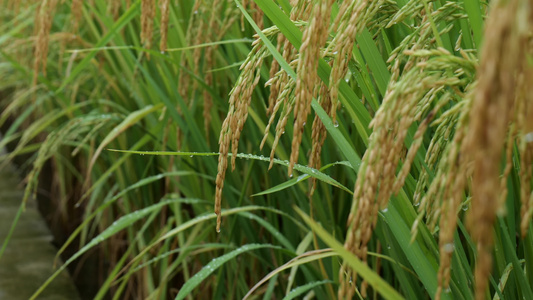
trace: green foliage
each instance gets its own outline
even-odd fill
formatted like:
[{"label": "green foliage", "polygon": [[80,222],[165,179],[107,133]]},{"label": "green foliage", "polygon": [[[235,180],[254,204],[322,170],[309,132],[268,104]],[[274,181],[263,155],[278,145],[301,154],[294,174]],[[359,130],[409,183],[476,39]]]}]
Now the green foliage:
[{"label": "green foliage", "polygon": [[[52,176],[56,185],[51,193],[59,219],[71,228],[60,254],[79,241],[76,251],[57,272],[94,250],[109,263],[102,271],[101,288],[92,298],[175,299],[266,297],[290,299],[314,295],[318,299],[335,299],[342,262],[358,270],[360,277],[352,279],[355,287],[364,279],[370,283],[369,299],[434,299],[438,283],[440,228],[418,213],[416,192],[426,195],[456,128],[466,92],[474,81],[483,32],[486,3],[475,0],[437,1],[381,1],[383,7],[359,34],[349,58],[348,73],[339,86],[340,106],[335,123],[315,98],[311,106],[329,134],[321,152],[322,168],[307,168],[307,152],[312,146],[310,125],[305,128],[295,178],[287,177],[292,133],[292,116],[276,150],[273,168],[268,169],[268,156],[275,139],[270,135],[263,150],[258,149],[266,126],[269,88],[264,87],[270,76],[265,65],[259,69],[260,79],[248,110],[250,117],[242,132],[236,169],[225,176],[222,232],[216,233],[213,206],[217,171],[218,137],[228,110],[228,95],[239,78],[239,65],[248,58],[253,40],[266,46],[267,66],[275,60],[289,77],[296,78],[296,68],[280,54],[275,35],[268,35],[268,29],[280,31],[297,50],[301,47],[305,22],[291,21],[289,0],[255,0],[255,7],[243,7],[239,1],[223,1],[215,15],[216,28],[229,27],[220,35],[195,44],[188,25],[202,19],[207,25],[213,15],[207,6],[196,7],[194,1],[171,1],[167,51],[144,48],[140,41],[141,1],[121,1],[118,17],[113,18],[106,0],[83,1],[79,32],[70,32],[72,14],[67,1],[58,5],[52,24],[46,75],[39,71],[37,85],[32,86],[34,29],[31,20],[37,6],[26,0],[17,12],[12,1],[0,1],[0,121],[4,134],[0,146],[10,145],[13,152],[0,158],[0,164],[29,154],[26,198],[37,190],[40,176]],[[381,210],[368,249],[368,266],[343,247],[356,177],[366,171],[361,162],[372,141],[371,121],[382,106],[392,78],[398,74],[398,88],[415,89],[406,79],[439,81],[441,87],[417,108],[421,116],[436,108],[435,120],[426,132],[399,194],[392,196],[388,208]],[[507,214],[499,217],[495,229],[494,265],[489,293],[497,299],[532,298],[532,231],[520,239],[520,183],[518,167],[513,166],[508,182]],[[476,246],[463,225],[464,211],[459,211],[458,227],[454,235],[450,288],[444,291],[441,299],[473,299]],[[414,44],[421,46],[415,54],[426,58],[426,70],[393,74],[394,64],[406,65],[409,55],[405,53]],[[318,76],[328,85],[331,68],[326,55],[319,61]],[[413,145],[419,121],[409,128],[404,141],[405,150]],[[426,160],[432,144],[441,145],[434,161]],[[259,9],[264,13],[264,31],[253,14]],[[54,174],[40,174],[46,163],[53,166]],[[420,36],[423,22],[433,30],[426,36]],[[425,4],[433,12],[428,20],[421,12]],[[310,180],[316,180],[317,188],[309,199]],[[203,112],[208,97],[213,103],[206,116]],[[340,11],[336,2],[331,15],[333,21]],[[35,292],[35,298],[58,273]],[[207,51],[213,51],[212,62],[207,61]],[[74,211],[83,217],[79,220],[68,213]],[[513,161],[521,160],[515,148]],[[3,241],[2,252],[10,241]],[[413,223],[418,235],[412,235]]]}]

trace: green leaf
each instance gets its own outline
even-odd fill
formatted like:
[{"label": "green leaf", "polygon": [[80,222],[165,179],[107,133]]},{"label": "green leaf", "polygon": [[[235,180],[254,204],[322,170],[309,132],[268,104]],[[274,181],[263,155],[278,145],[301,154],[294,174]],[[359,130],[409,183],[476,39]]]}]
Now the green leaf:
[{"label": "green leaf", "polygon": [[243,298],[243,300],[248,299],[252,294],[255,291],[263,284],[284,270],[288,269],[305,264],[318,260],[330,257],[338,255],[330,250],[332,249],[321,249],[307,252],[294,258],[288,262],[272,271],[267,275],[260,281],[253,286]]},{"label": "green leaf", "polygon": [[212,260],[182,286],[178,294],[175,299],[180,300],[185,299],[193,290],[195,288],[204,280],[216,270],[228,261],[234,258],[238,255],[248,251],[265,248],[278,249],[282,249],[281,247],[268,244],[249,244],[243,246],[224,255],[219,257]]},{"label": "green leaf", "polygon": [[[299,164],[294,165],[294,169],[298,171],[306,174],[319,180],[341,189],[351,194],[352,191],[334,179],[318,170]],[[216,152],[192,152],[170,151],[135,151],[127,150],[107,149],[110,151],[126,153],[132,154],[149,155],[161,155],[166,156],[170,155],[183,156],[217,156],[220,154]],[[249,154],[243,154],[241,153],[236,156],[242,159],[250,159],[257,160],[265,162],[270,162],[270,158],[266,157]],[[277,159],[273,159],[274,163],[288,167],[289,163],[288,161],[284,161]],[[231,152],[227,156],[232,156]]]},{"label": "green leaf", "polygon": [[[93,212],[89,215],[85,216],[82,223],[72,232],[67,240],[59,250],[57,254],[56,258],[58,258],[60,254],[64,252],[68,246],[72,243],[83,229],[84,228],[88,227],[90,223],[98,214],[103,212],[107,208],[129,192],[136,190],[142,187],[167,177],[176,176],[184,177],[187,176],[202,176],[194,172],[184,171],[177,171],[175,172],[171,172],[163,173],[152,176],[147,177],[142,179],[135,183],[129,186],[124,188],[112,198],[101,205]],[[180,200],[184,202],[184,199]]]},{"label": "green leaf", "polygon": [[304,174],[294,178],[293,178],[287,181],[273,187],[261,192],[252,195],[252,197],[274,193],[288,188],[293,186],[300,182],[304,181],[310,177],[309,175],[305,174]]},{"label": "green leaf", "polygon": [[304,285],[298,287],[294,289],[282,299],[285,300],[290,300],[294,299],[299,296],[316,287],[322,285],[333,282],[329,280],[323,280],[321,281],[311,282]]},{"label": "green leaf", "polygon": [[75,77],[79,74],[88,66],[90,62],[95,56],[98,51],[96,50],[102,47],[108,43],[115,35],[120,34],[120,30],[129,22],[138,15],[138,10],[142,1],[138,0],[130,6],[128,10],[122,14],[113,26],[107,32],[98,43],[94,46],[95,50],[92,50],[72,71],[69,76],[63,79],[60,87],[56,90],[56,94],[60,93],[64,88],[68,86]]},{"label": "green leaf", "polygon": [[287,249],[294,252],[294,248],[287,238],[274,226],[267,221],[256,215],[249,212],[242,212],[238,214],[241,215],[246,218],[250,220],[254,220],[255,221],[261,225],[272,234],[273,237],[279,241],[281,245],[282,245]]},{"label": "green leaf", "polygon": [[369,31],[365,28],[357,37],[357,43],[373,75],[375,81],[382,96],[384,96],[387,88],[388,83],[390,79],[390,74],[378,48],[376,46]]},{"label": "green leaf", "polygon": [[[310,177],[312,176],[305,174],[304,174],[294,178],[293,178],[287,181],[266,190],[252,195],[252,197],[257,196],[269,194],[281,191],[295,185],[300,182],[304,181]],[[343,165],[352,168],[352,166],[349,162],[345,161],[339,161],[341,162],[337,162],[329,164],[321,168],[320,171],[322,171],[332,166],[337,165]],[[353,195],[353,191],[346,191],[349,193]]]},{"label": "green leaf", "polygon": [[172,200],[161,202],[140,210],[135,211],[120,218],[94,238],[71,257],[53,274],[50,277],[32,296],[30,299],[36,299],[52,281],[55,278],[71,263],[87,251],[123,229],[143,218],[150,213],[160,209],[164,206],[182,201],[184,199],[179,199],[175,200]]},{"label": "green leaf", "polygon": [[339,255],[340,255],[349,266],[355,270],[357,270],[359,275],[363,278],[380,294],[386,299],[404,299],[398,292],[376,273],[360,260],[352,253],[345,249],[343,245],[338,242],[333,236],[328,233],[324,229],[297,207],[294,207],[296,211],[320,238]]},{"label": "green leaf", "polygon": [[90,173],[95,163],[101,152],[110,142],[127,129],[132,126],[138,122],[147,115],[160,109],[165,105],[162,102],[154,106],[149,105],[139,110],[135,111],[131,113],[105,137],[95,152],[90,162],[87,174],[91,174]]},{"label": "green leaf", "polygon": [[[381,212],[381,214],[392,232],[395,239],[396,239],[410,263],[428,292],[431,296],[435,295],[438,286],[437,279],[437,274],[438,266],[436,261],[429,255],[423,251],[419,243],[411,243],[411,233],[410,229],[402,218],[398,210],[394,201],[391,201],[387,209]],[[440,299],[450,299],[449,294],[447,293],[443,293]]]},{"label": "green leaf", "polygon": [[338,128],[334,125],[331,119],[320,105],[314,100],[312,103],[312,106],[316,113],[319,117],[328,131],[328,132],[335,142],[339,149],[350,163],[353,170],[357,172],[361,164],[361,159],[357,153],[356,153],[354,148],[342,134]]},{"label": "green leaf", "polygon": [[[475,45],[476,49],[480,50],[483,37],[483,33],[484,25],[481,9],[480,0],[462,0],[469,19],[471,29],[473,33]],[[468,31],[466,34],[470,34]]]}]

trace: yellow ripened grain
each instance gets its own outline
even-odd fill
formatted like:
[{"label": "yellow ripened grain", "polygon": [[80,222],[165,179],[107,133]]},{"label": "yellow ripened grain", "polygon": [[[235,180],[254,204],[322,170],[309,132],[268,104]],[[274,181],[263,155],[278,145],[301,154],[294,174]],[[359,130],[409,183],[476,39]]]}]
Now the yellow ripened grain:
[{"label": "yellow ripened grain", "polygon": [[[467,219],[468,228],[477,247],[478,254],[476,264],[475,275],[476,283],[475,288],[476,299],[484,299],[492,266],[493,227],[498,208],[500,187],[499,182],[501,159],[510,115],[509,111],[513,109],[517,84],[517,73],[522,69],[524,58],[524,43],[528,38],[531,21],[526,12],[522,11],[519,0],[497,1],[493,6],[486,23],[485,35],[478,73],[478,83],[474,94],[470,119],[470,126],[467,138],[468,145],[464,154],[473,155],[474,169],[472,185],[472,207]],[[529,22],[526,26],[516,23],[517,19]]]},{"label": "yellow ripened grain", "polygon": [[[150,49],[152,40],[153,32],[153,21],[155,17],[155,0],[142,0],[141,5],[141,42],[145,48]],[[149,57],[149,55],[146,56]]]},{"label": "yellow ripened grain", "polygon": [[320,48],[325,44],[328,32],[332,0],[323,0],[314,2],[314,7],[308,27],[304,30],[302,44],[300,48],[300,59],[297,68],[297,77],[295,95],[295,104],[294,111],[295,119],[288,174],[291,176],[294,165],[297,160],[304,127],[310,110],[310,105],[314,95],[314,88],[318,79],[317,72],[318,62],[320,58]]},{"label": "yellow ripened grain", "polygon": [[72,22],[71,20],[72,31],[73,33],[77,33],[79,25],[82,15],[83,1],[81,0],[73,0],[71,6],[71,14]]},{"label": "yellow ripened grain", "polygon": [[33,78],[33,85],[35,86],[37,82],[39,70],[42,71],[44,76],[46,76],[46,68],[49,45],[49,37],[55,10],[57,4],[57,0],[43,0],[37,10],[35,26],[37,36],[35,40],[34,61],[33,69],[34,73]]},{"label": "yellow ripened grain", "polygon": [[169,22],[169,8],[170,0],[160,0],[159,4],[160,8],[161,15],[160,24],[160,33],[161,37],[160,42],[160,51],[165,52],[167,49],[167,38]]}]

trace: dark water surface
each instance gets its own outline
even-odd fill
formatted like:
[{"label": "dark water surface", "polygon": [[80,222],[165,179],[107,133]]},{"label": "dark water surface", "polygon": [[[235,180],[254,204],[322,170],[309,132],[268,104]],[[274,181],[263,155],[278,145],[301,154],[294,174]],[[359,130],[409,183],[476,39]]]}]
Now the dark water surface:
[{"label": "dark water surface", "polygon": [[[31,199],[21,217],[6,250],[0,259],[0,299],[16,300],[21,299],[28,299],[49,277],[54,272],[53,263],[57,250],[51,243],[53,238],[41,215],[38,211],[35,202]],[[14,167],[10,165],[0,170],[0,245],[4,242],[21,203],[23,196],[23,187]],[[67,271],[64,271],[47,287],[38,299],[53,300],[69,299],[75,300],[79,299],[78,293]]]}]

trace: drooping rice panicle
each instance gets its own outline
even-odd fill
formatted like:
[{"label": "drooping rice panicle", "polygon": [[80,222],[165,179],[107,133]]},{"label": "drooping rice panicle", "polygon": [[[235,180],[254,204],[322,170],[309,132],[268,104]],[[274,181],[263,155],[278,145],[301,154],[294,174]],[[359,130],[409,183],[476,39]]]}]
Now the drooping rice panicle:
[{"label": "drooping rice panicle", "polygon": [[[153,34],[153,23],[155,16],[155,0],[142,0],[141,5],[141,42],[146,49],[151,49],[151,46]],[[147,52],[147,56],[149,59],[149,55]]]},{"label": "drooping rice panicle", "polygon": [[119,12],[121,5],[121,1],[119,0],[112,0],[108,2],[108,8],[107,6],[108,12],[112,17],[113,19],[117,19],[119,14]]},{"label": "drooping rice panicle", "polygon": [[492,266],[493,227],[498,209],[500,188],[499,180],[502,152],[509,121],[515,102],[518,75],[523,69],[525,57],[525,45],[529,38],[529,32],[531,28],[531,17],[528,11],[522,7],[527,1],[512,0],[510,1],[496,1],[492,7],[487,20],[485,32],[485,38],[481,52],[480,64],[478,72],[478,81],[473,98],[472,108],[470,116],[470,125],[467,137],[467,147],[462,155],[473,155],[472,207],[467,219],[467,225],[477,249],[475,276],[476,283],[475,288],[476,299],[484,299]]},{"label": "drooping rice panicle", "polygon": [[49,46],[49,36],[56,7],[58,0],[45,0],[40,3],[36,12],[35,27],[36,35],[34,52],[33,77],[33,85],[37,85],[38,74],[41,70],[46,77],[46,69]]},{"label": "drooping rice panicle", "polygon": [[299,50],[300,56],[297,68],[297,76],[295,94],[295,102],[294,111],[295,119],[290,159],[288,173],[291,177],[294,165],[298,158],[299,150],[303,132],[311,107],[311,101],[315,95],[314,92],[318,77],[317,73],[318,63],[320,57],[320,48],[325,44],[328,32],[331,7],[333,2],[332,0],[326,0],[318,1],[314,1],[314,8],[309,21],[309,25],[304,29],[302,44]]},{"label": "drooping rice panicle", "polygon": [[160,23],[160,45],[159,47],[161,52],[165,52],[167,49],[167,39],[169,22],[170,4],[170,0],[160,0],[159,3],[160,10],[161,14]]},{"label": "drooping rice panicle", "polygon": [[82,0],[73,0],[71,6],[71,17],[72,19],[71,24],[72,28],[72,32],[75,33],[78,31],[80,21],[82,16],[83,2]]},{"label": "drooping rice panicle", "polygon": [[259,71],[264,59],[268,52],[264,46],[260,43],[255,43],[254,47],[241,67],[241,73],[235,86],[230,93],[229,108],[227,116],[223,123],[219,139],[219,149],[218,170],[216,180],[215,205],[215,212],[217,216],[217,224],[216,229],[219,233],[221,225],[221,208],[222,192],[227,165],[228,154],[231,146],[232,158],[231,160],[232,170],[235,169],[235,161],[241,132],[248,115],[248,108],[250,104],[252,93],[259,81],[260,77]]}]

